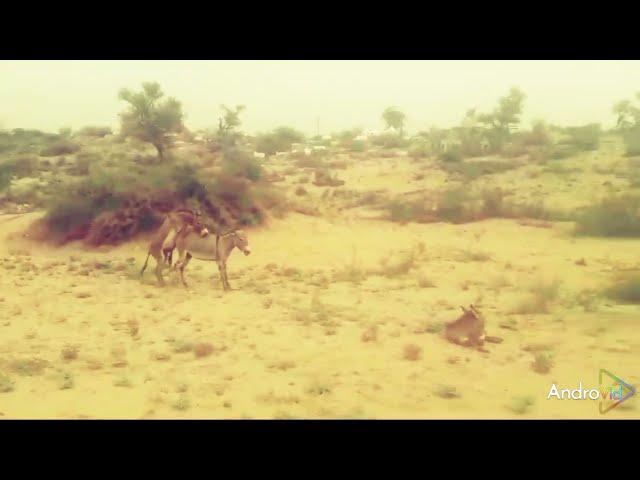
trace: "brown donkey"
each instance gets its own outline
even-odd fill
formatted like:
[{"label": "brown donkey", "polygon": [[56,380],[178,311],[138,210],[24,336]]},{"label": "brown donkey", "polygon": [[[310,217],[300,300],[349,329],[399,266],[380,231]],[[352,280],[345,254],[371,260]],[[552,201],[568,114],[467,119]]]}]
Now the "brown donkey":
[{"label": "brown donkey", "polygon": [[150,255],[154,257],[157,263],[155,273],[161,287],[165,283],[162,274],[163,269],[171,266],[172,251],[175,244],[179,239],[193,232],[200,237],[206,237],[209,233],[207,228],[197,219],[196,215],[189,211],[184,210],[180,210],[167,215],[164,222],[155,234],[150,243],[147,257],[140,273],[141,278],[147,266]]},{"label": "brown donkey", "polygon": [[460,345],[476,347],[484,344],[484,319],[475,306],[471,305],[468,310],[461,306],[463,313],[458,319],[445,326],[444,336],[449,341]]}]

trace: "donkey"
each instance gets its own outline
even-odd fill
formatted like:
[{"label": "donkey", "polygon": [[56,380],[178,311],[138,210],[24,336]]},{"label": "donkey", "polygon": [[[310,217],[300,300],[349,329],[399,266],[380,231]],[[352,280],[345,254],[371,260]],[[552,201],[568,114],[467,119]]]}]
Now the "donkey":
[{"label": "donkey", "polygon": [[224,290],[229,290],[230,288],[227,276],[226,263],[229,256],[234,248],[237,248],[245,254],[245,256],[251,253],[246,233],[241,230],[232,230],[222,234],[205,238],[200,237],[192,232],[177,239],[176,246],[179,255],[179,259],[175,264],[174,269],[179,269],[181,281],[186,288],[188,286],[184,278],[184,270],[192,257],[201,260],[217,261],[220,277]]},{"label": "donkey", "polygon": [[161,287],[165,284],[162,274],[163,269],[171,266],[171,251],[167,252],[167,248],[166,244],[168,239],[173,243],[187,235],[195,233],[201,237],[206,237],[209,233],[208,229],[192,215],[190,215],[186,212],[179,211],[168,215],[163,223],[152,239],[149,246],[147,257],[140,273],[141,279],[146,269],[150,255],[154,257],[157,263],[155,274]]},{"label": "donkey", "polygon": [[463,314],[456,320],[445,326],[444,336],[449,341],[461,345],[475,347],[484,345],[484,319],[475,306],[470,305],[469,309],[462,308]]}]

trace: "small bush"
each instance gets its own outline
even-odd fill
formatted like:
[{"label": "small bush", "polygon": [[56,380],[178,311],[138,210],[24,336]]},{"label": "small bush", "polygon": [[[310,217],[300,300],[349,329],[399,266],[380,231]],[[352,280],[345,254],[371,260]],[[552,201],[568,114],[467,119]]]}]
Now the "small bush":
[{"label": "small bush", "polygon": [[552,148],[550,154],[551,159],[558,160],[568,158],[578,153],[579,150],[573,145],[568,145],[557,145]]},{"label": "small bush", "polygon": [[428,208],[428,204],[419,200],[412,202],[402,198],[397,198],[387,203],[386,208],[388,211],[390,220],[395,222],[404,223],[412,221],[426,223],[436,221],[437,218],[433,211]]},{"label": "small bush", "polygon": [[568,143],[580,150],[587,151],[593,151],[599,148],[601,132],[601,126],[598,124],[591,124],[577,127],[570,127],[566,128],[566,132],[569,136]]},{"label": "small bush", "polygon": [[517,414],[521,415],[527,413],[534,404],[536,400],[530,396],[525,397],[517,397],[513,399],[507,406],[508,409]]},{"label": "small bush", "polygon": [[520,141],[523,145],[530,146],[545,146],[551,144],[552,140],[551,133],[547,125],[543,122],[536,122],[533,127],[531,131],[527,132],[523,132],[520,136]]},{"label": "small bush", "polygon": [[419,359],[421,355],[421,349],[418,345],[412,344],[408,344],[404,346],[403,354],[403,358],[406,360],[415,361]]},{"label": "small bush", "polygon": [[80,148],[78,145],[68,140],[62,139],[47,146],[40,151],[40,155],[46,157],[58,156],[62,155],[71,154],[77,152]]},{"label": "small bush", "polygon": [[207,342],[203,343],[198,343],[193,346],[193,351],[196,357],[203,357],[211,355],[214,351],[214,346],[210,343],[205,343]]},{"label": "small bush", "polygon": [[407,146],[408,141],[404,139],[399,135],[395,133],[387,132],[389,133],[382,133],[371,138],[371,142],[373,145],[387,149],[392,148],[399,148]]},{"label": "small bush", "polygon": [[543,374],[549,373],[553,365],[551,354],[547,352],[539,352],[535,354],[534,360],[531,365],[533,370],[538,373]]},{"label": "small bush", "polygon": [[640,196],[636,195],[624,194],[626,195],[614,196],[603,199],[600,203],[586,208],[578,216],[576,224],[576,233],[580,235],[587,235],[609,237],[635,237],[640,236]]},{"label": "small bush", "polygon": [[459,223],[472,220],[473,215],[469,207],[470,201],[470,196],[468,190],[463,187],[450,189],[445,191],[437,207],[437,215],[440,219],[454,223]]},{"label": "small bush", "polygon": [[442,169],[448,173],[460,176],[465,181],[472,181],[484,175],[488,175],[500,173],[518,168],[524,164],[514,161],[501,161],[461,162],[463,161],[455,163],[446,163],[442,165]]},{"label": "small bush", "polygon": [[366,142],[362,140],[357,140],[353,139],[348,146],[348,150],[352,152],[365,152],[366,150]]},{"label": "small bush", "polygon": [[439,161],[446,163],[460,163],[463,159],[462,153],[458,150],[453,149],[442,153],[438,156]]},{"label": "small bush", "polygon": [[437,385],[434,391],[435,395],[441,398],[446,399],[453,399],[462,397],[458,391],[457,391],[456,387],[448,385]]},{"label": "small bush", "polygon": [[416,159],[421,158],[425,158],[429,156],[430,152],[430,144],[426,139],[422,139],[417,141],[412,142],[409,148],[409,156]]},{"label": "small bush", "polygon": [[606,296],[618,302],[629,304],[640,304],[640,275],[636,275],[631,277],[617,281],[607,289],[605,291]]},{"label": "small bush", "polygon": [[559,295],[560,285],[559,281],[547,282],[540,281],[530,287],[529,291],[529,295],[527,299],[520,303],[512,313],[519,314],[544,314],[549,313],[551,304],[556,301]]},{"label": "small bush", "polygon": [[62,348],[61,353],[61,358],[64,360],[72,360],[77,359],[78,355],[79,348],[73,345],[69,345]]},{"label": "small bush", "polygon": [[624,132],[623,137],[626,147],[626,156],[640,156],[640,127],[637,127]]},{"label": "small bush", "polygon": [[113,134],[111,127],[88,126],[81,129],[77,132],[77,136],[78,135],[101,138],[105,136]]},{"label": "small bush", "polygon": [[321,168],[325,167],[325,162],[319,158],[311,156],[302,156],[296,160],[295,165],[300,168]]},{"label": "small bush", "polygon": [[14,390],[15,382],[12,380],[7,376],[1,373],[0,374],[0,393],[6,393],[10,392]]},{"label": "small bush", "polygon": [[73,375],[69,372],[63,372],[60,377],[59,382],[59,389],[64,390],[73,388],[75,384]]},{"label": "small bush", "polygon": [[238,176],[243,177],[255,182],[261,178],[262,172],[262,168],[258,161],[247,152],[236,148],[231,148],[224,151],[223,173],[232,176]]}]

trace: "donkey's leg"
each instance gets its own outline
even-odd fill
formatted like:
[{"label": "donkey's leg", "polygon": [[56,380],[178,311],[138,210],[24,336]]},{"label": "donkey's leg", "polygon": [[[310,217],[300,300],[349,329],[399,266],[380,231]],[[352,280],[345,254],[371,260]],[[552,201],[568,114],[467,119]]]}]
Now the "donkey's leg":
[{"label": "donkey's leg", "polygon": [[225,268],[224,264],[222,262],[218,262],[218,266],[220,279],[224,290],[228,290],[228,286],[226,281]]},{"label": "donkey's leg", "polygon": [[155,270],[155,274],[159,283],[160,286],[165,286],[165,283],[162,275],[163,265],[164,267],[164,262],[162,259],[158,259],[160,260],[157,260],[157,264]]},{"label": "donkey's leg", "polygon": [[230,290],[231,288],[228,281],[227,271],[227,267],[225,262],[223,265],[223,271],[224,279],[226,290]]},{"label": "donkey's leg", "polygon": [[168,234],[163,242],[161,249],[163,257],[164,262],[170,266],[171,266],[173,250],[176,246],[176,239],[178,231],[172,227]]},{"label": "donkey's leg", "polygon": [[180,276],[182,283],[185,287],[189,287],[188,286],[184,278],[184,270],[188,264],[192,257],[192,255],[191,254],[187,252],[184,260],[180,260],[179,263]]}]

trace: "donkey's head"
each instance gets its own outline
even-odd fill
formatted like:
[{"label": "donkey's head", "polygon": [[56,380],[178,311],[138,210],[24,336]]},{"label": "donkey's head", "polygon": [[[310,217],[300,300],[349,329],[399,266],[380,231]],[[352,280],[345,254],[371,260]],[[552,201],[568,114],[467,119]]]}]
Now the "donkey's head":
[{"label": "donkey's head", "polygon": [[192,227],[195,232],[202,237],[206,237],[209,233],[209,230],[204,223],[202,217],[202,213],[198,210],[194,210],[192,220]]},{"label": "donkey's head", "polygon": [[233,242],[233,246],[237,248],[242,251],[245,255],[249,255],[251,253],[251,249],[249,245],[248,240],[246,233],[242,230],[235,230],[229,233],[231,237]]},{"label": "donkey's head", "polygon": [[192,225],[192,227],[195,232],[202,237],[204,237],[208,236],[209,232],[208,228],[198,219],[195,219]]},{"label": "donkey's head", "polygon": [[464,314],[461,318],[461,319],[472,320],[482,320],[482,315],[473,304],[469,305],[469,309],[467,309],[463,306],[461,306],[461,308]]}]

